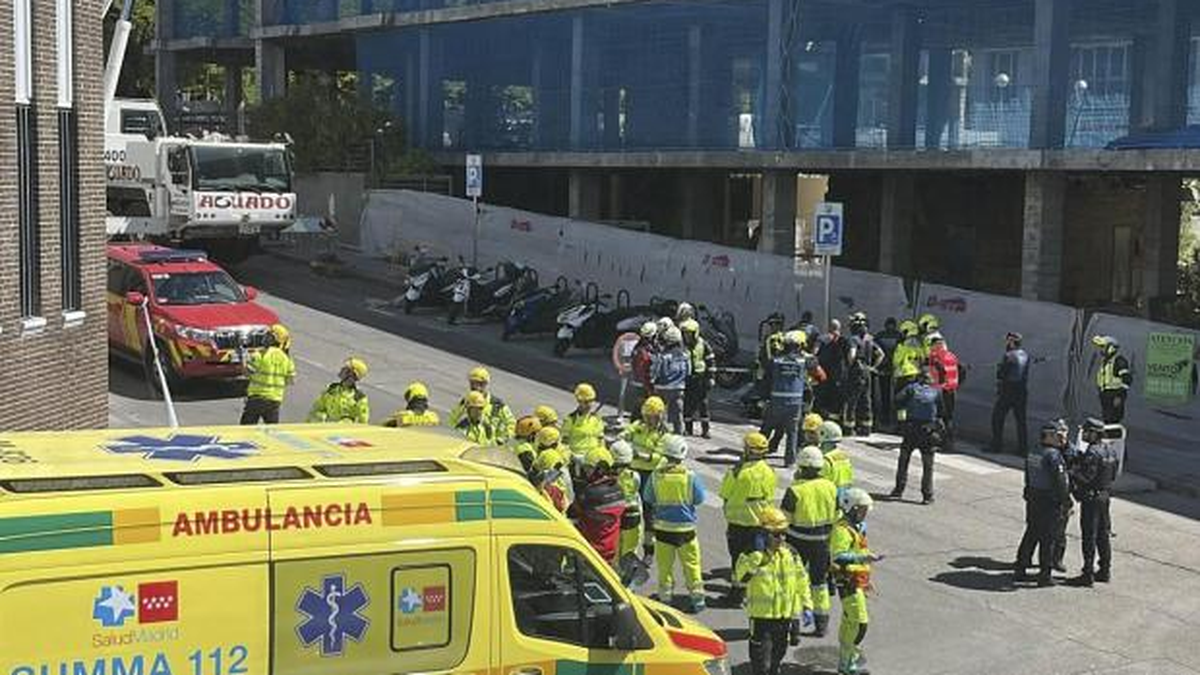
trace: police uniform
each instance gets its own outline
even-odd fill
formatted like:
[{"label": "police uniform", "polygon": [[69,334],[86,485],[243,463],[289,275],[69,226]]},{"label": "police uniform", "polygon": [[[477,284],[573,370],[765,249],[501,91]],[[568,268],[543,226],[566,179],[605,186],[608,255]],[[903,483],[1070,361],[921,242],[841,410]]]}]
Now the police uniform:
[{"label": "police uniform", "polygon": [[760,431],[770,439],[769,452],[773,453],[778,447],[781,439],[786,439],[785,450],[785,463],[789,466],[795,462],[799,419],[802,410],[807,372],[807,363],[799,354],[792,352],[775,358],[771,361],[767,377],[770,393],[770,400]]},{"label": "police uniform", "polygon": [[[1092,444],[1080,453],[1071,470],[1072,489],[1080,508],[1081,533],[1083,562],[1082,573],[1078,580],[1083,585],[1090,585],[1093,580],[1107,582],[1111,574],[1111,551],[1110,540],[1111,522],[1109,509],[1111,488],[1116,479],[1119,464],[1116,450],[1108,443],[1099,441]],[[1101,431],[1104,424],[1098,420],[1089,420],[1086,427],[1092,430]]]},{"label": "police uniform", "polygon": [[940,409],[940,391],[928,383],[919,381],[908,385],[897,396],[896,405],[905,411],[905,419],[902,424],[903,436],[897,466],[895,487],[891,496],[898,499],[905,490],[910,459],[914,450],[920,450],[922,461],[922,478],[921,487],[924,503],[932,502],[934,495],[934,466],[936,451],[941,447],[943,430]]},{"label": "police uniform", "polygon": [[1028,454],[1028,435],[1026,419],[1028,377],[1031,357],[1018,344],[1007,350],[1002,360],[997,367],[997,395],[992,414],[992,438],[990,450],[998,453],[1003,451],[1003,440],[1004,426],[1008,413],[1012,412],[1016,422],[1018,451],[1022,457]]},{"label": "police uniform", "polygon": [[[1018,549],[1015,568],[1017,580],[1025,579],[1027,568],[1031,565],[1034,548],[1038,550],[1039,566],[1039,583],[1046,585],[1050,582],[1059,543],[1057,539],[1057,525],[1066,502],[1068,485],[1063,456],[1058,446],[1040,444],[1027,455],[1025,466],[1025,483],[1024,496],[1026,503],[1026,528]],[[1052,431],[1052,427],[1043,428],[1043,434]]]}]

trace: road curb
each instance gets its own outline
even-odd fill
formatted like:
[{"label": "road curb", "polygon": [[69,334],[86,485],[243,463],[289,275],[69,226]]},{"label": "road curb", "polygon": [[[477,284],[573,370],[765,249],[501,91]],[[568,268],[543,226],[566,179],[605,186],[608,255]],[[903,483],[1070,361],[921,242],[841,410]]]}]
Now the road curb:
[{"label": "road curb", "polygon": [[[397,289],[403,289],[406,285],[402,282],[377,273],[362,270],[351,262],[347,262],[340,268],[343,276],[372,283],[377,283]],[[311,265],[313,260],[301,254],[284,249],[271,247],[263,249],[265,253],[281,259],[305,265],[312,271]]]}]

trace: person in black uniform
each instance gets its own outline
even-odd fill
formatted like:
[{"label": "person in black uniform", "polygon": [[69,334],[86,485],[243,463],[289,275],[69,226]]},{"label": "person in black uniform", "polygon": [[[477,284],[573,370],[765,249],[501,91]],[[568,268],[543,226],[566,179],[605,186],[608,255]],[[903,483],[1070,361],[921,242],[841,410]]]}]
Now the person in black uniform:
[{"label": "person in black uniform", "polygon": [[1006,351],[996,370],[997,388],[997,395],[992,414],[992,439],[989,451],[995,453],[1003,452],[1003,432],[1008,412],[1012,412],[1015,418],[1017,429],[1018,453],[1025,457],[1028,453],[1026,413],[1030,359],[1028,353],[1021,347],[1023,339],[1020,333],[1011,332],[1006,335]]},{"label": "person in black uniform", "polygon": [[894,386],[892,374],[893,362],[893,355],[898,344],[904,339],[898,328],[896,317],[889,317],[885,320],[883,330],[875,334],[875,342],[884,351],[885,357],[879,369],[878,375],[875,379],[877,401],[876,408],[876,418],[879,427],[891,427],[895,420],[893,405]]},{"label": "person in black uniform", "polygon": [[1038,445],[1026,458],[1024,496],[1026,503],[1026,528],[1018,549],[1014,568],[1016,581],[1030,581],[1027,570],[1031,563],[1034,549],[1038,552],[1039,564],[1038,587],[1053,586],[1052,572],[1057,548],[1058,521],[1068,496],[1068,484],[1062,451],[1067,445],[1068,430],[1064,421],[1043,424]]},{"label": "person in black uniform", "polygon": [[1107,582],[1111,579],[1111,550],[1110,541],[1111,523],[1109,507],[1111,488],[1116,478],[1118,467],[1117,451],[1109,444],[1103,441],[1104,422],[1090,417],[1083,425],[1082,438],[1085,447],[1071,467],[1072,490],[1080,508],[1083,565],[1081,575],[1068,582],[1075,586],[1091,587],[1094,581]]}]

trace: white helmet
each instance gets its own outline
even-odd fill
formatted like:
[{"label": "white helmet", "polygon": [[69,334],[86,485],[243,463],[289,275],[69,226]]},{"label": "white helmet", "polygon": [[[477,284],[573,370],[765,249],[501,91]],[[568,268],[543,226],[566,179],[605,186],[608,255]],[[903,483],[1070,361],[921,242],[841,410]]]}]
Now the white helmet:
[{"label": "white helmet", "polygon": [[639,330],[639,335],[643,338],[649,339],[655,337],[658,331],[658,324],[652,321],[648,321],[643,323]]},{"label": "white helmet", "polygon": [[870,495],[864,490],[860,488],[850,488],[839,493],[838,500],[839,508],[846,514],[856,507],[864,507],[869,510],[873,505],[873,501]]},{"label": "white helmet", "polygon": [[662,339],[664,343],[668,345],[679,345],[682,341],[682,334],[679,328],[672,326],[663,333]]},{"label": "white helmet", "polygon": [[841,427],[837,423],[830,421],[824,421],[818,429],[818,438],[822,450],[830,449],[842,440],[843,434]]},{"label": "white helmet", "polygon": [[619,438],[611,444],[609,448],[613,456],[615,463],[619,465],[628,465],[633,461],[634,451],[632,445],[628,442]]},{"label": "white helmet", "polygon": [[662,454],[666,457],[678,461],[683,461],[686,457],[688,450],[687,444],[685,440],[682,436],[671,434],[664,438]]},{"label": "white helmet", "polygon": [[806,446],[799,452],[797,463],[798,468],[822,469],[824,466],[824,455],[818,447],[814,446]]},{"label": "white helmet", "polygon": [[674,321],[669,317],[663,317],[657,320],[657,329],[659,334],[663,334],[671,328],[675,327]]},{"label": "white helmet", "polygon": [[695,308],[689,302],[681,302],[678,306],[676,314],[676,320],[681,322],[687,319],[691,319],[695,317]]}]

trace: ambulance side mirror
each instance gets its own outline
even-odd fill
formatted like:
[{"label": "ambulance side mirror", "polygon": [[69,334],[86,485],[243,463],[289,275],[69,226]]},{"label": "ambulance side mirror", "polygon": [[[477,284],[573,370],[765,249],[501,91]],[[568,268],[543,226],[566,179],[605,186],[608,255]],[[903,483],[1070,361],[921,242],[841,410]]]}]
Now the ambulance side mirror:
[{"label": "ambulance side mirror", "polygon": [[641,628],[634,609],[629,603],[619,603],[614,606],[613,623],[613,646],[616,650],[625,651],[632,651],[638,649],[641,645]]}]

